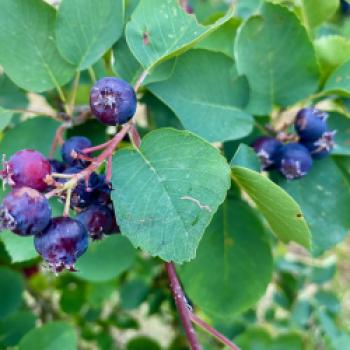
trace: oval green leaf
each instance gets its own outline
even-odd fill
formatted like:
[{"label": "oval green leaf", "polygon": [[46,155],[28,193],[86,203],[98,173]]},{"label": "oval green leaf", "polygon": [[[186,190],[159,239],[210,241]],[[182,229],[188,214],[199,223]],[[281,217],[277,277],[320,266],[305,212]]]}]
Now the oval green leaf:
[{"label": "oval green leaf", "polygon": [[207,226],[218,207],[223,201],[230,184],[230,170],[225,160],[218,151],[208,143],[189,132],[170,129],[159,129],[150,133],[144,138],[140,149],[121,149],[113,159],[113,173],[112,182],[114,190],[112,194],[118,220],[122,233],[128,237],[135,246],[139,247],[154,256],[158,256],[167,261],[171,260],[180,263],[193,259],[200,240]]}]

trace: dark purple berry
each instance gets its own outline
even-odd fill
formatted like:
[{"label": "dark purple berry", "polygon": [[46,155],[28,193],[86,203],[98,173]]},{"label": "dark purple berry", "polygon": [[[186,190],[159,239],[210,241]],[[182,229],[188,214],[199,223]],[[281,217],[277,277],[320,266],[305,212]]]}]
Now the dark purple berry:
[{"label": "dark purple berry", "polygon": [[335,145],[334,139],[335,131],[328,131],[323,134],[321,138],[315,141],[303,142],[303,144],[309,151],[313,159],[320,159],[325,157],[330,154]]},{"label": "dark purple berry", "polygon": [[57,272],[61,272],[64,268],[74,271],[74,265],[77,259],[87,250],[88,244],[88,234],[84,226],[78,221],[68,217],[57,217],[52,219],[50,225],[41,233],[35,236],[34,241],[35,248],[37,251],[50,266]]},{"label": "dark purple berry", "polygon": [[[99,175],[94,172],[89,176],[88,182],[83,179],[79,181],[77,185],[73,190],[71,196],[71,208],[86,208],[94,202],[97,197],[97,190],[100,185]],[[76,167],[70,167],[65,170],[62,174],[76,174],[82,171],[84,168]],[[59,182],[63,183],[67,181],[67,179],[59,179]]]},{"label": "dark purple berry", "polygon": [[95,187],[94,190],[94,203],[96,204],[107,205],[111,203],[111,198],[112,186],[110,182],[106,180],[106,178],[104,174],[99,174],[98,183]]},{"label": "dark purple berry", "polygon": [[[81,154],[84,149],[92,147],[91,141],[87,138],[82,136],[73,136],[64,142],[61,149],[61,155],[64,162],[70,166],[87,166],[89,162],[79,159],[74,156],[77,154]],[[91,153],[83,154],[87,156],[87,157],[91,157]]]},{"label": "dark purple berry", "polygon": [[37,234],[43,231],[49,224],[51,217],[51,209],[48,200],[40,193],[36,190],[28,187],[21,187],[23,188],[14,189],[5,197],[0,209],[0,230],[8,229],[21,236],[25,236]]},{"label": "dark purple berry", "polygon": [[75,218],[83,224],[89,233],[92,239],[101,239],[104,234],[108,235],[114,233],[119,232],[119,228],[116,221],[115,215],[113,210],[106,206],[100,205],[92,205],[77,215]]},{"label": "dark purple berry", "polygon": [[48,187],[47,178],[51,173],[51,167],[49,161],[40,153],[34,150],[25,149],[15,153],[10,159],[9,161],[4,163],[4,168],[1,175],[5,183],[9,183],[12,187],[17,188],[25,186],[35,189],[39,191],[44,191]]},{"label": "dark purple berry", "polygon": [[130,120],[134,116],[136,109],[137,101],[135,92],[132,86],[125,81],[114,77],[106,77],[97,81],[90,91],[90,105],[92,113],[95,115],[100,122],[106,125],[114,125],[123,124]]},{"label": "dark purple berry", "polygon": [[62,162],[55,159],[50,159],[49,162],[51,166],[51,169],[52,173],[63,173],[63,172],[66,168],[65,164]]},{"label": "dark purple berry", "polygon": [[310,154],[307,148],[301,144],[297,143],[290,143],[283,146],[281,150],[280,159],[278,167],[283,176],[290,180],[294,179],[299,178],[306,175],[310,171],[313,162]]},{"label": "dark purple berry", "polygon": [[261,162],[263,170],[269,170],[273,169],[276,163],[278,163],[278,158],[283,144],[279,141],[272,137],[267,137],[263,136],[265,137],[260,137],[254,141],[252,145]]},{"label": "dark purple berry", "polygon": [[299,136],[302,141],[314,141],[320,138],[327,130],[327,119],[328,115],[324,112],[314,108],[310,107],[311,108],[305,108],[300,110],[297,115],[294,123],[295,129]]}]

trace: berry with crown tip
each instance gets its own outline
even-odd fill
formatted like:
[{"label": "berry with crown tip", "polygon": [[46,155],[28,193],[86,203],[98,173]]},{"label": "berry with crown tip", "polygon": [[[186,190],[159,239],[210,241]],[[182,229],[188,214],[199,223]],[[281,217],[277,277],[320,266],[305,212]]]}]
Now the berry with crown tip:
[{"label": "berry with crown tip", "polygon": [[129,121],[135,114],[137,103],[136,95],[132,86],[122,79],[111,77],[106,77],[97,81],[92,88],[90,94],[90,105],[92,113],[95,115],[100,122],[106,125],[114,125],[123,124]]},{"label": "berry with crown tip", "polygon": [[25,149],[15,153],[9,160],[4,162],[4,168],[0,173],[4,182],[15,188],[26,186],[40,191],[44,191],[48,187],[47,178],[51,173],[51,167],[49,161],[39,152],[29,149]]},{"label": "berry with crown tip", "polygon": [[278,158],[280,153],[280,149],[282,148],[283,144],[275,138],[271,137],[264,136],[256,139],[252,145],[256,153],[260,159],[263,170],[269,170],[273,169],[278,162]]},{"label": "berry with crown tip", "polygon": [[51,209],[48,200],[40,193],[36,190],[28,187],[21,187],[23,188],[14,189],[5,197],[0,207],[0,230],[8,229],[17,234],[23,236],[33,235],[42,232],[49,224],[51,217]]},{"label": "berry with crown tip", "polygon": [[309,151],[313,159],[321,159],[325,157],[330,154],[335,145],[334,138],[336,131],[326,131],[321,137],[321,138],[315,141],[305,142],[302,143]]},{"label": "berry with crown tip", "polygon": [[89,233],[90,237],[95,240],[101,239],[104,234],[107,235],[114,233],[119,232],[119,228],[117,224],[114,212],[108,207],[103,205],[92,205],[85,210],[81,212],[76,216],[76,220],[80,221],[85,227]]},{"label": "berry with crown tip", "polygon": [[52,219],[50,224],[42,233],[35,235],[34,240],[35,249],[50,266],[54,271],[59,272],[65,269],[75,271],[74,265],[79,257],[87,250],[88,244],[88,234],[84,226],[77,220],[67,217],[57,217]]},{"label": "berry with crown tip", "polygon": [[305,176],[310,170],[312,166],[313,161],[311,156],[307,148],[301,144],[297,143],[290,143],[283,146],[280,152],[280,160],[278,166],[279,171],[281,172],[283,176],[290,180],[296,179]]},{"label": "berry with crown tip", "polygon": [[[80,166],[85,167],[90,163],[84,160],[75,158],[74,155],[77,154],[81,154],[84,149],[92,147],[92,142],[88,138],[81,136],[73,136],[66,140],[62,146],[61,151],[61,155],[63,160],[67,165],[72,166]],[[87,156],[87,157],[91,157],[91,153],[83,154]]]},{"label": "berry with crown tip", "polygon": [[297,115],[294,124],[295,129],[301,140],[306,142],[318,140],[327,130],[327,120],[328,114],[315,108],[310,107],[306,108],[300,110]]}]

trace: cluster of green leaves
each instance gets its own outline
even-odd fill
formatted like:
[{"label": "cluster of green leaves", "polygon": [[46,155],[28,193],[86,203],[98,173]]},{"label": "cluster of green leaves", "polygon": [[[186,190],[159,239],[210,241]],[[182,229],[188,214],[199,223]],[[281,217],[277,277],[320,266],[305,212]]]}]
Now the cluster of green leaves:
[{"label": "cluster of green leaves", "polygon": [[[140,102],[145,108],[142,146],[137,151],[128,144],[113,157],[113,199],[122,235],[109,237],[101,242],[91,244],[87,253],[79,260],[77,273],[66,273],[54,280],[46,272],[37,274],[25,283],[19,272],[39,263],[31,238],[18,237],[9,232],[1,232],[4,265],[12,265],[0,271],[0,292],[4,294],[0,315],[0,347],[19,345],[19,349],[54,349],[58,346],[75,349],[78,341],[73,326],[80,327],[80,342],[96,342],[101,349],[117,348],[112,332],[142,327],[130,312],[146,304],[149,315],[174,311],[162,270],[162,260],[175,262],[189,300],[211,321],[216,324],[230,337],[238,336],[238,341],[244,349],[306,349],[315,345],[314,340],[306,341],[305,334],[322,334],[316,341],[331,349],[346,348],[350,343],[346,327],[340,330],[335,315],[335,297],[323,284],[329,280],[315,281],[318,272],[306,264],[302,267],[280,257],[274,265],[274,257],[285,243],[294,242],[308,250],[312,256],[319,258],[345,238],[350,226],[347,209],[350,205],[350,147],[349,143],[350,107],[350,19],[340,12],[338,0],[240,0],[233,7],[223,0],[189,0],[195,14],[187,14],[176,0],[61,0],[56,7],[41,0],[1,0],[0,5],[0,107],[0,152],[9,155],[23,148],[34,148],[47,155],[59,122],[38,116],[29,119],[17,111],[33,108],[33,92],[59,113],[74,89],[73,78],[80,74],[76,98],[76,105],[86,105],[93,80],[110,74],[135,83],[143,72],[148,73],[139,92]],[[263,125],[276,120],[283,112],[315,103],[330,111],[329,125],[338,131],[332,157],[316,163],[307,177],[290,183],[275,173],[271,179],[261,172],[256,156],[247,145],[260,134]],[[250,309],[266,291],[275,272],[274,302],[262,317],[274,332],[252,326],[261,318],[261,311]],[[75,127],[66,135],[86,135],[96,144],[108,140],[107,130],[92,119],[85,124]],[[142,337],[131,340],[126,349],[160,349],[154,341]],[[26,300],[30,310],[20,302],[24,285],[40,309]],[[299,290],[316,283],[317,287],[310,300],[304,300]],[[182,334],[177,332],[170,350],[185,348]],[[45,322],[51,319],[57,320],[32,331],[37,321]],[[56,216],[62,214],[61,204],[52,202]],[[203,335],[209,350],[217,347]],[[45,292],[58,296],[59,306]],[[114,308],[114,312],[105,312],[106,305]],[[285,316],[282,321],[278,315],[283,308]]]}]

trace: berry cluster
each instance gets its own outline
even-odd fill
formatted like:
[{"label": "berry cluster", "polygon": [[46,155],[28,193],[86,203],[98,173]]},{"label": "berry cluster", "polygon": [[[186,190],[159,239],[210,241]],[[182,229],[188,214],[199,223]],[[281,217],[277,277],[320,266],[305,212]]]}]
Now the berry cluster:
[{"label": "berry cluster", "polygon": [[[26,149],[14,153],[8,161],[4,161],[3,169],[0,173],[4,183],[11,185],[11,191],[4,199],[0,207],[0,231],[9,230],[18,235],[23,236],[34,235],[34,247],[52,269],[57,272],[67,269],[74,271],[74,265],[77,259],[87,250],[89,237],[93,240],[101,239],[104,235],[108,235],[119,232],[111,197],[112,188],[110,178],[111,155],[124,134],[118,138],[118,133],[114,138],[105,144],[94,147],[88,138],[81,136],[74,136],[62,143],[61,150],[62,161],[47,158],[38,151]],[[90,104],[92,112],[101,123],[108,125],[124,124],[132,118],[135,112],[137,103],[135,91],[128,83],[120,79],[107,77],[100,80],[92,87],[90,94]],[[65,208],[64,215],[52,218],[52,212],[49,201],[52,196],[56,196],[65,202]],[[98,169],[108,157],[107,174],[99,173]],[[106,156],[102,154],[98,157],[92,158],[93,151],[105,149]],[[77,214],[73,218],[68,215],[71,208]]]},{"label": "berry cluster", "polygon": [[326,157],[331,151],[335,145],[334,140],[335,131],[329,130],[327,123],[327,113],[311,107],[300,110],[295,119],[294,126],[298,138],[298,142],[283,143],[276,138],[266,136],[256,139],[252,146],[259,157],[262,165],[262,169],[267,171],[275,169],[279,170],[282,175],[290,180],[296,179],[306,175],[310,170],[313,163],[313,159],[320,159]]}]

